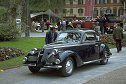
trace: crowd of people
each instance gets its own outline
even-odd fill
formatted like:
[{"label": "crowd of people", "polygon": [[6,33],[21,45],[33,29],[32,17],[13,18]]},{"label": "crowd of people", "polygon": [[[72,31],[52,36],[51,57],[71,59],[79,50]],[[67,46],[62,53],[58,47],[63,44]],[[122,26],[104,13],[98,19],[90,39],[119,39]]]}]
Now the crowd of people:
[{"label": "crowd of people", "polygon": [[[50,24],[49,20],[42,18],[40,22],[36,21],[32,21],[32,31],[35,31],[42,30],[43,33],[44,31],[44,29],[49,30],[50,30],[50,28],[51,22]],[[56,24],[57,28],[58,31],[62,31],[60,30],[64,31],[67,30],[68,26],[70,23],[68,20],[65,19],[61,20],[63,19],[59,19]],[[54,25],[53,24],[53,26],[54,26]]]},{"label": "crowd of people", "polygon": [[32,21],[32,31],[35,31],[42,30],[42,32],[44,32],[44,28],[46,25],[47,31],[49,29],[49,25],[52,24],[48,21],[50,20],[44,19],[42,18],[40,22],[36,21]]}]

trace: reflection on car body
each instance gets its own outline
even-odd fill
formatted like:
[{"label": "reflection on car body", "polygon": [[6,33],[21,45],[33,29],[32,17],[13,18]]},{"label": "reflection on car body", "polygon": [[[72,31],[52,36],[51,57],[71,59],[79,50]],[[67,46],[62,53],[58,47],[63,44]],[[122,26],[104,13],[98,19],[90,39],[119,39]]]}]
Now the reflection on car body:
[{"label": "reflection on car body", "polygon": [[39,71],[41,67],[42,68],[56,68],[60,69],[63,76],[70,76],[75,68],[76,67],[78,67],[88,63],[96,62],[97,61],[101,63],[102,64],[107,64],[109,58],[111,54],[110,50],[109,49],[106,44],[104,44],[99,41],[99,37],[96,33],[95,31],[91,30],[68,30],[70,31],[66,31],[62,32],[59,34],[55,43],[53,43],[43,46],[43,48],[41,49],[36,49],[38,48],[33,49],[25,56],[24,61],[24,65],[28,66],[30,71],[34,73]]}]

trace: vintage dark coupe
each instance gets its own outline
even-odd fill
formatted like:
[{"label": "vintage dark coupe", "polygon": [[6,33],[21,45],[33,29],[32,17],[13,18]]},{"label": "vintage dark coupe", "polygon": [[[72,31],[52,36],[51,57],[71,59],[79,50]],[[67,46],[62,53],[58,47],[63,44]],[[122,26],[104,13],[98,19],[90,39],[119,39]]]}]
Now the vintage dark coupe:
[{"label": "vintage dark coupe", "polygon": [[24,59],[24,63],[22,63],[26,66],[28,66],[29,70],[34,73],[39,71],[41,67],[42,68],[55,68],[60,69],[63,76],[70,76],[75,68],[76,67],[82,66],[82,65],[94,62],[98,62],[102,64],[107,64],[109,58],[111,54],[110,50],[109,49],[106,44],[104,44],[100,42],[100,38],[95,31],[91,30],[69,30],[71,31],[66,31],[62,32],[59,34],[55,43],[53,43],[46,45],[41,49],[34,48],[26,55]]}]

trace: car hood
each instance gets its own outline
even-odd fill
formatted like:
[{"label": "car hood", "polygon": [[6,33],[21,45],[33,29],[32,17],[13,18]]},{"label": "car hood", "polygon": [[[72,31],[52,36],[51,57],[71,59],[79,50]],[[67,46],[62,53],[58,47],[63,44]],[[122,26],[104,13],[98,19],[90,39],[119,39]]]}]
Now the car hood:
[{"label": "car hood", "polygon": [[54,43],[48,44],[43,47],[43,49],[48,49],[61,48],[63,47],[75,45],[75,43],[68,43],[68,44],[60,42],[56,42]]}]

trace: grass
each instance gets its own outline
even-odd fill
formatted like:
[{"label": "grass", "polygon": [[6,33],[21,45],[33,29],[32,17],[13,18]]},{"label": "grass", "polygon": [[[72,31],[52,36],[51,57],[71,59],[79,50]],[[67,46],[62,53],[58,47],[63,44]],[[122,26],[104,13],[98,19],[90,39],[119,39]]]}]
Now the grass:
[{"label": "grass", "polygon": [[15,66],[21,65],[23,61],[23,57],[33,48],[42,48],[45,43],[45,39],[43,38],[38,38],[40,37],[36,38],[22,38],[11,41],[8,41],[0,42],[0,47],[7,47],[14,48],[18,48],[24,51],[25,53],[25,55],[11,59],[10,60],[2,61],[0,63],[0,69],[4,69],[9,68]]},{"label": "grass", "polygon": [[[5,61],[1,61],[0,64],[0,69],[5,69],[17,66],[21,65],[23,61],[23,57],[33,48],[42,48],[45,43],[45,39],[44,38],[36,37],[38,38],[35,37],[33,38],[20,38],[12,41],[8,41],[0,42],[0,47],[7,47],[14,48],[18,48],[24,51],[25,53],[25,55],[21,56],[11,59]],[[109,44],[108,43],[109,48],[113,48],[116,46]]]}]

